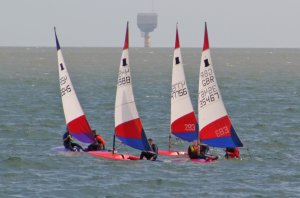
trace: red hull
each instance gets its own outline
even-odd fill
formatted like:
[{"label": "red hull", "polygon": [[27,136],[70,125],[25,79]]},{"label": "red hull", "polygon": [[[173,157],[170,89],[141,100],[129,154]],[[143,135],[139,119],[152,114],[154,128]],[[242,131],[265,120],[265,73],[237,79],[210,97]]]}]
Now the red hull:
[{"label": "red hull", "polygon": [[113,153],[109,151],[89,151],[88,153],[91,155],[101,158],[105,158],[115,160],[139,160],[141,159],[137,156],[125,154],[115,153]]},{"label": "red hull", "polygon": [[213,163],[218,159],[205,159],[207,160],[203,159],[198,159],[182,158],[175,158],[171,160],[172,162],[183,163],[189,162],[196,163],[206,163],[211,164],[209,163]]},{"label": "red hull", "polygon": [[192,162],[197,163],[212,163],[216,161],[218,159],[205,159],[207,160],[203,159],[190,159]]},{"label": "red hull", "polygon": [[176,151],[162,150],[158,150],[158,154],[160,155],[167,156],[174,156],[183,155],[187,155],[187,152],[183,151]]}]

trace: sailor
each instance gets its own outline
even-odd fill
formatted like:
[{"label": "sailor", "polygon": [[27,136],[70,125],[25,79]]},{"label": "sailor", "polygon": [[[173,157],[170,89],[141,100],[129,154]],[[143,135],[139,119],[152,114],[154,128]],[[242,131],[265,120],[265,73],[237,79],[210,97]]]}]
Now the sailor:
[{"label": "sailor", "polygon": [[91,144],[88,146],[87,151],[92,151],[105,150],[105,146],[106,142],[105,141],[101,136],[96,133],[96,130],[93,130],[92,132],[94,135],[94,139],[95,141]]},{"label": "sailor", "polygon": [[149,138],[148,140],[149,146],[150,144],[151,151],[142,151],[140,155],[140,159],[143,159],[144,157],[148,160],[150,160],[155,161],[157,158],[158,152],[158,148],[156,144],[154,144],[153,139]]},{"label": "sailor", "polygon": [[197,140],[194,140],[192,144],[189,146],[188,150],[188,154],[191,160],[192,159],[207,159],[204,157],[206,156],[202,154],[205,152],[202,151],[201,153],[201,147]]},{"label": "sailor", "polygon": [[68,130],[68,128],[63,136],[63,142],[65,149],[67,149],[75,152],[76,151],[84,150],[81,145],[80,145],[71,141],[73,141],[73,139]]},{"label": "sailor", "polygon": [[214,160],[218,158],[219,157],[212,155],[207,155],[209,149],[208,145],[199,143],[197,140],[194,140],[192,144],[189,146],[188,150],[188,154],[191,160],[192,159],[197,159]]},{"label": "sailor", "polygon": [[240,158],[240,156],[239,149],[237,147],[231,148],[227,147],[229,148],[227,148],[223,151],[225,151],[225,157],[226,159],[233,158]]}]

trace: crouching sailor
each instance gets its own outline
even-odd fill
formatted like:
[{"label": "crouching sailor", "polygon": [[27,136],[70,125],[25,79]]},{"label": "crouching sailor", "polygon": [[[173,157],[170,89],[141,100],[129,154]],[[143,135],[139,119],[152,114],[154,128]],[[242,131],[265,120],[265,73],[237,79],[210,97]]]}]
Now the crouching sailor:
[{"label": "crouching sailor", "polygon": [[199,159],[210,160],[214,160],[218,158],[217,156],[209,155],[207,155],[207,153],[209,150],[209,149],[208,145],[198,143],[197,139],[196,141],[195,139],[192,144],[192,145],[189,146],[188,150],[188,154],[191,160],[192,159]]},{"label": "crouching sailor", "polygon": [[150,139],[149,137],[148,142],[151,148],[151,151],[142,151],[140,155],[140,159],[143,159],[144,157],[148,160],[150,160],[155,161],[157,158],[158,152],[158,148],[151,138]]},{"label": "crouching sailor", "polygon": [[88,151],[94,151],[105,150],[105,146],[106,142],[105,141],[101,136],[96,133],[96,130],[91,131],[93,132],[94,136],[94,142],[88,146],[89,147],[85,150]]},{"label": "crouching sailor", "polygon": [[82,151],[84,150],[81,145],[80,145],[71,141],[73,141],[73,139],[68,130],[67,130],[65,134],[63,136],[63,142],[65,149],[69,150],[74,152],[82,150]]},{"label": "crouching sailor", "polygon": [[236,147],[232,148],[227,148],[223,151],[225,151],[225,157],[226,159],[233,158],[240,158],[240,156],[239,149]]}]

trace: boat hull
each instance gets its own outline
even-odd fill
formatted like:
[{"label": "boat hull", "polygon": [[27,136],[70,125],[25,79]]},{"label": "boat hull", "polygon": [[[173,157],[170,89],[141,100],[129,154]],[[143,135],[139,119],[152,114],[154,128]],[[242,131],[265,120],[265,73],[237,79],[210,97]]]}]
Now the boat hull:
[{"label": "boat hull", "polygon": [[194,163],[212,163],[216,161],[218,159],[189,159]]},{"label": "boat hull", "polygon": [[115,153],[110,152],[112,151],[91,151],[87,152],[87,153],[93,156],[101,158],[105,158],[113,160],[139,160],[141,159],[137,156],[125,154]]},{"label": "boat hull", "polygon": [[198,159],[182,158],[176,158],[170,161],[173,161],[171,162],[184,163],[188,162],[197,163],[203,163],[208,164],[213,163],[217,161],[217,157],[216,159]]},{"label": "boat hull", "polygon": [[166,156],[176,156],[183,155],[187,155],[187,152],[183,151],[176,151],[162,150],[159,149],[158,152],[159,155]]}]

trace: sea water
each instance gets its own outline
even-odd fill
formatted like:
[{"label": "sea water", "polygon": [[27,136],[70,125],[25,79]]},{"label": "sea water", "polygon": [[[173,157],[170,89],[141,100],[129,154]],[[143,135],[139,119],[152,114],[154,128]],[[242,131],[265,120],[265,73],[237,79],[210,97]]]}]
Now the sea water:
[{"label": "sea water", "polygon": [[[223,99],[236,131],[245,147],[241,150],[242,160],[225,160],[223,149],[211,148],[212,153],[219,155],[220,159],[213,164],[201,164],[174,160],[168,157],[158,156],[162,162],[140,161],[115,161],[97,158],[84,153],[62,153],[55,151],[55,147],[62,145],[62,136],[65,130],[65,121],[60,97],[56,48],[0,48],[0,197],[193,197],[298,197],[300,192],[300,154],[299,150],[300,128],[300,49],[211,49],[212,62]],[[63,48],[64,57],[74,86],[82,106],[92,127],[106,139],[108,149],[112,147],[114,128],[114,105],[118,71],[122,48]],[[170,114],[171,75],[173,48],[131,48],[130,53],[130,63],[137,107],[147,136],[153,138],[160,149],[168,149]],[[198,79],[201,49],[188,49],[182,48],[182,56],[190,95],[196,112],[197,108]],[[139,155],[140,152],[117,143],[119,152]],[[186,150],[189,143],[177,141],[173,136],[173,149]]]}]

